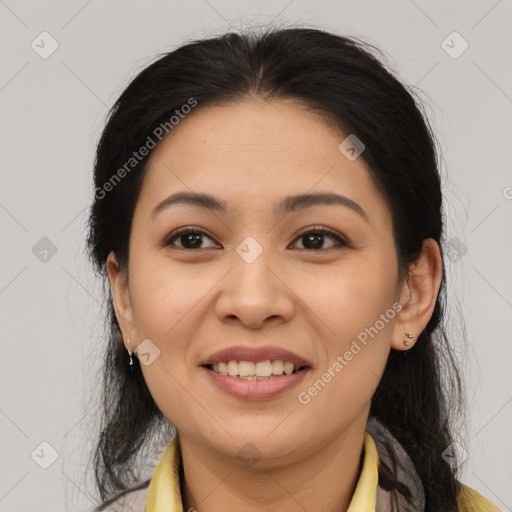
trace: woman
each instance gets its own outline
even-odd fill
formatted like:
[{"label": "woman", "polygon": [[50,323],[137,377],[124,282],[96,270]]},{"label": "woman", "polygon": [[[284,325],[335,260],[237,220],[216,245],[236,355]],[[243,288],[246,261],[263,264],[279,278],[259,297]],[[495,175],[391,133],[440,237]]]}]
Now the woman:
[{"label": "woman", "polygon": [[[108,303],[112,329],[106,353],[103,422],[94,464],[102,503],[96,510],[197,511],[239,510],[322,511],[411,511],[500,510],[457,479],[460,466],[452,424],[462,414],[462,384],[442,324],[446,283],[442,254],[442,197],[434,137],[415,97],[379,61],[368,44],[318,30],[292,28],[245,35],[231,34],[187,44],[155,61],[135,78],[116,102],[98,145],[95,172],[95,200],[90,214],[89,250],[96,269],[109,285]],[[141,478],[140,452],[153,449],[159,459],[150,480]]]}]

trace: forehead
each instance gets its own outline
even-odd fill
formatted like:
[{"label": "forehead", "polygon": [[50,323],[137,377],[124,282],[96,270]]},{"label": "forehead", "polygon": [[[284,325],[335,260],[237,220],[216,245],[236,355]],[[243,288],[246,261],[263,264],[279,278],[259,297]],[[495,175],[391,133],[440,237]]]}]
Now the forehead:
[{"label": "forehead", "polygon": [[319,114],[310,110],[301,102],[253,100],[206,107],[197,106],[195,110],[179,122],[155,149],[149,160],[138,206],[148,217],[152,207],[173,192],[182,191],[202,193],[207,192],[224,199],[234,209],[272,206],[285,195],[322,191],[337,192],[367,205],[369,216],[378,217],[387,214],[387,205],[372,180],[366,162],[361,157],[351,162],[339,149],[339,144],[348,136]]}]

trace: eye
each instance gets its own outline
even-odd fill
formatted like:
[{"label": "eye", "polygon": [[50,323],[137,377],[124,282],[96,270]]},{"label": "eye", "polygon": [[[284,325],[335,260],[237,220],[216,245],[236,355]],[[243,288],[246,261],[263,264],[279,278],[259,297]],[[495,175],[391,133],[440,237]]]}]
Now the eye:
[{"label": "eye", "polygon": [[[202,242],[202,237],[206,237],[213,242],[212,238],[202,231],[198,229],[194,229],[186,227],[178,229],[171,234],[163,244],[163,246],[168,246],[173,245],[179,249],[190,250],[208,248],[201,246]],[[180,242],[181,246],[174,243],[175,239]]]},{"label": "eye", "polygon": [[[335,241],[338,246],[349,246],[348,242],[336,232],[321,226],[316,226],[312,228],[306,228],[300,232],[298,238],[295,240],[301,240],[305,246],[302,250],[312,250],[318,252],[325,249],[323,245],[326,237]],[[332,246],[326,249],[333,248]]]},{"label": "eye", "polygon": [[[341,236],[336,232],[325,227],[320,226],[316,226],[312,228],[303,228],[296,239],[303,242],[302,250],[309,250],[317,252],[339,246],[349,247],[349,243]],[[194,229],[189,227],[185,227],[174,230],[162,245],[165,246],[173,246],[179,249],[188,250],[198,250],[208,248],[202,245],[203,237],[213,242],[210,247],[218,247],[210,236],[200,229]],[[336,243],[327,248],[323,247],[326,238],[330,239]],[[179,241],[179,244],[174,243]]]}]

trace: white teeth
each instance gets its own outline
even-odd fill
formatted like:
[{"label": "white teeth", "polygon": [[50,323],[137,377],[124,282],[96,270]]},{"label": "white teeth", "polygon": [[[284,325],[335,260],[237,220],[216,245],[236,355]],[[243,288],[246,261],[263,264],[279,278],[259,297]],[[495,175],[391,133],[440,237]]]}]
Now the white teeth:
[{"label": "white teeth", "polygon": [[[227,375],[228,373],[228,367],[227,363],[223,362],[219,362],[221,363],[218,363],[219,367],[219,373],[223,375]],[[215,372],[215,367],[214,370]]]},{"label": "white teeth", "polygon": [[239,376],[244,377],[254,376],[255,374],[255,363],[251,361],[240,361],[238,364],[238,372]]},{"label": "white teeth", "polygon": [[280,376],[284,374],[289,375],[299,368],[290,362],[281,360],[268,360],[255,362],[249,361],[240,361],[233,360],[226,362],[220,362],[212,365],[213,371],[219,374],[242,378],[248,380],[253,380],[258,378],[258,380],[273,378],[273,376]]},{"label": "white teeth", "polygon": [[233,376],[239,375],[238,370],[238,362],[236,361],[229,361],[227,365],[227,369],[228,375]]},{"label": "white teeth", "polygon": [[255,372],[256,376],[263,377],[268,377],[272,375],[272,365],[271,361],[267,360],[265,361],[261,361],[256,363],[255,367]]},{"label": "white teeth", "polygon": [[282,360],[274,360],[272,363],[272,373],[275,375],[280,375],[284,372],[283,371],[284,364]]},{"label": "white teeth", "polygon": [[288,362],[284,362],[284,371],[286,374],[290,374],[293,373],[294,369],[294,367],[293,363]]}]

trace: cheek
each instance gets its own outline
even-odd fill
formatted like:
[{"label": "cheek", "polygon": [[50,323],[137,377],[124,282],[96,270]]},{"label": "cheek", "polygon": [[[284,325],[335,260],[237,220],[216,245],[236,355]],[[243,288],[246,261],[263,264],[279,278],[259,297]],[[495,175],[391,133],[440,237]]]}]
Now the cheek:
[{"label": "cheek", "polygon": [[169,263],[156,258],[149,258],[139,260],[149,262],[144,264],[133,264],[133,274],[130,279],[130,290],[134,315],[134,320],[139,336],[164,341],[183,338],[174,334],[177,330],[185,328],[186,322],[180,321],[189,314],[208,288],[207,283],[197,277],[197,273],[192,270],[169,265]]},{"label": "cheek", "polygon": [[363,266],[340,269],[328,279],[317,277],[315,285],[310,281],[307,295],[311,309],[318,314],[322,325],[327,327],[323,343],[324,356],[318,370],[320,381],[311,391],[316,397],[317,405],[321,407],[329,407],[337,404],[340,408],[364,403],[371,398],[384,369],[390,349],[391,339],[396,312],[393,308],[395,285],[393,273],[376,262],[366,261]]},{"label": "cheek", "polygon": [[340,278],[338,290],[321,307],[323,324],[328,325],[330,334],[323,339],[324,355],[314,376],[300,391],[299,402],[305,406],[306,422],[314,423],[318,417],[331,418],[333,413],[338,419],[333,421],[331,426],[335,431],[345,419],[356,417],[369,404],[383,373],[389,353],[394,320],[396,312],[393,308],[393,287],[389,286],[389,293],[384,294],[382,288],[369,286],[366,280],[361,279],[348,282]]},{"label": "cheek", "polygon": [[[194,329],[193,322],[188,321],[194,306],[204,292],[190,286],[190,277],[185,278],[182,273],[164,267],[152,266],[148,271],[146,267],[134,268],[134,274],[132,294],[134,320],[139,340],[150,339],[158,348],[158,357],[149,365],[140,364],[144,379],[157,406],[166,418],[179,428],[186,427],[186,415],[183,411],[190,411],[190,396],[188,392],[191,377],[190,368],[187,364],[187,348]],[[200,417],[193,421],[202,422]]]},{"label": "cheek", "polygon": [[156,345],[158,356],[149,366],[141,365],[144,377],[152,395],[160,409],[169,418],[179,411],[189,409],[191,404],[186,401],[191,397],[183,390],[190,387],[189,383],[193,376],[190,372],[195,363],[190,352],[191,341],[197,338],[200,321],[198,316],[202,311],[201,299],[205,300],[208,292],[220,278],[216,274],[200,275],[197,268],[173,265],[159,257],[139,253],[137,259],[134,251],[133,263],[129,269],[133,272],[130,277],[130,294],[132,298],[133,315],[138,341],[149,339]]},{"label": "cheek", "polygon": [[[356,336],[374,323],[391,308],[394,300],[395,286],[394,276],[388,267],[384,268],[374,261],[367,259],[359,263],[339,267],[328,274],[324,272],[310,273],[304,281],[301,296],[310,309],[315,313],[325,326],[328,338],[334,340],[337,348],[342,348],[348,339]],[[390,327],[386,323],[386,328],[381,330],[386,330]]]}]

